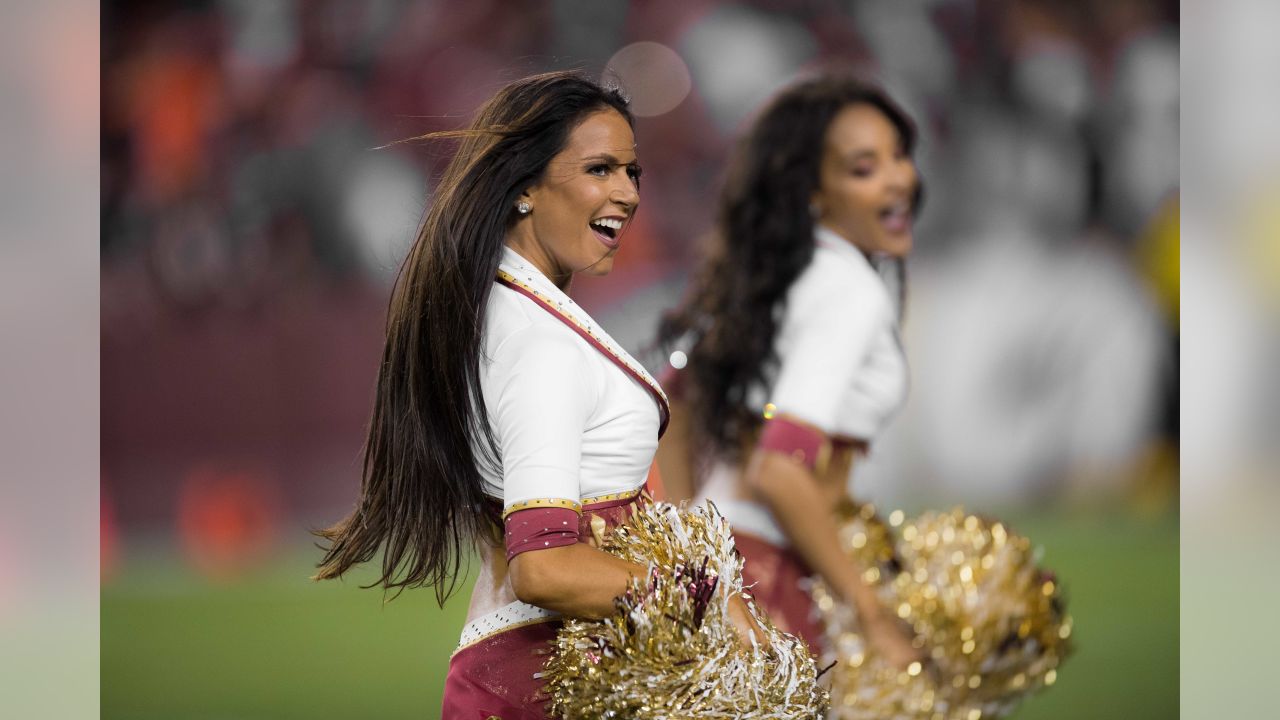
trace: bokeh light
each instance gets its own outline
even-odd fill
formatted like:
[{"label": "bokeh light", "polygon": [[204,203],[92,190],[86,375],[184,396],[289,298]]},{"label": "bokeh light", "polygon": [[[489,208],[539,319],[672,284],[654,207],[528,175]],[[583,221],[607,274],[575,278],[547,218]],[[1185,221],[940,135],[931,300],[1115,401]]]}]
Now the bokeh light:
[{"label": "bokeh light", "polygon": [[209,468],[200,468],[193,471],[183,480],[177,517],[180,535],[188,560],[208,578],[218,581],[230,581],[259,566],[271,557],[277,533],[276,499],[266,476],[247,472],[224,472]]},{"label": "bokeh light", "polygon": [[606,67],[606,74],[614,73],[631,99],[631,109],[638,117],[651,117],[664,114],[672,110],[686,98],[692,88],[692,81],[687,67],[683,60],[675,51],[663,44],[645,41],[631,44],[618,51],[609,61]]}]

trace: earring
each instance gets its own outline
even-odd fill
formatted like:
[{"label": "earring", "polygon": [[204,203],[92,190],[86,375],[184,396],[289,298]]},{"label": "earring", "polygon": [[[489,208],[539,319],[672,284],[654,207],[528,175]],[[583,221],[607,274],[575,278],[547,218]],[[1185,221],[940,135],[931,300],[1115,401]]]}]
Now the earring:
[{"label": "earring", "polygon": [[522,200],[517,203],[516,208],[518,213],[522,215],[526,215],[531,212],[532,206],[526,201]]}]

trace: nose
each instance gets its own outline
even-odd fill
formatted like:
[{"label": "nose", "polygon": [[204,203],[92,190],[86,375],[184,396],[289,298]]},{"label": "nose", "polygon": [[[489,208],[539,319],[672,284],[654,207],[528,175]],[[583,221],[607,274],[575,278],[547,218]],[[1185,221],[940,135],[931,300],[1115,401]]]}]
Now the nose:
[{"label": "nose", "polygon": [[895,189],[899,189],[905,191],[913,191],[917,183],[917,170],[914,162],[910,159],[904,159],[897,165],[897,172],[891,174],[890,181]]},{"label": "nose", "polygon": [[616,180],[609,196],[611,202],[624,208],[628,214],[632,213],[638,205],[640,198],[638,189],[631,179],[622,171],[620,179]]}]

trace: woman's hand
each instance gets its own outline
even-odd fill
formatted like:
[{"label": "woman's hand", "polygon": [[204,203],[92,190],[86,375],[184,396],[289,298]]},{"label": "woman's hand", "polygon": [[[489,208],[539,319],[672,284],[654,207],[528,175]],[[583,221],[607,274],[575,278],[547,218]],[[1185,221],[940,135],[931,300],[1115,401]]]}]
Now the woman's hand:
[{"label": "woman's hand", "polygon": [[738,633],[740,641],[746,649],[752,647],[752,635],[755,639],[755,643],[767,649],[770,645],[763,630],[753,617],[743,595],[735,594],[729,601],[729,617]]},{"label": "woman's hand", "polygon": [[869,645],[892,665],[901,670],[906,670],[914,663],[920,663],[923,668],[929,658],[923,649],[915,647],[912,643],[912,637],[905,625],[892,616],[882,611],[871,614],[862,624],[864,635]]}]

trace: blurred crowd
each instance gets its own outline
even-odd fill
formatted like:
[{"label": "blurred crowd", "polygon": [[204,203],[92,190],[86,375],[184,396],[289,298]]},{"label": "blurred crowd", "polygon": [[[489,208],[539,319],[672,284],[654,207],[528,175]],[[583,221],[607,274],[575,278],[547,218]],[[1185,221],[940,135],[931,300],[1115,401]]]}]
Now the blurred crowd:
[{"label": "blurred crowd", "polygon": [[905,338],[913,376],[912,398],[904,416],[859,472],[860,493],[888,503],[995,505],[1122,501],[1144,507],[1169,508],[1177,499],[1179,251],[1179,7],[1173,0],[648,0],[542,0],[531,2],[412,0],[211,0],[163,3],[136,0],[103,7],[102,192],[102,421],[104,493],[122,527],[208,527],[232,534],[279,511],[306,519],[332,519],[358,479],[358,455],[377,360],[387,290],[448,155],[449,146],[399,141],[463,124],[475,107],[509,79],[537,71],[575,67],[615,78],[633,97],[644,176],[643,207],[612,278],[581,283],[580,299],[626,346],[645,352],[659,313],[672,305],[713,223],[717,184],[733,139],[768,95],[799,74],[822,68],[852,68],[878,79],[917,118],[927,198],[910,267]]}]

